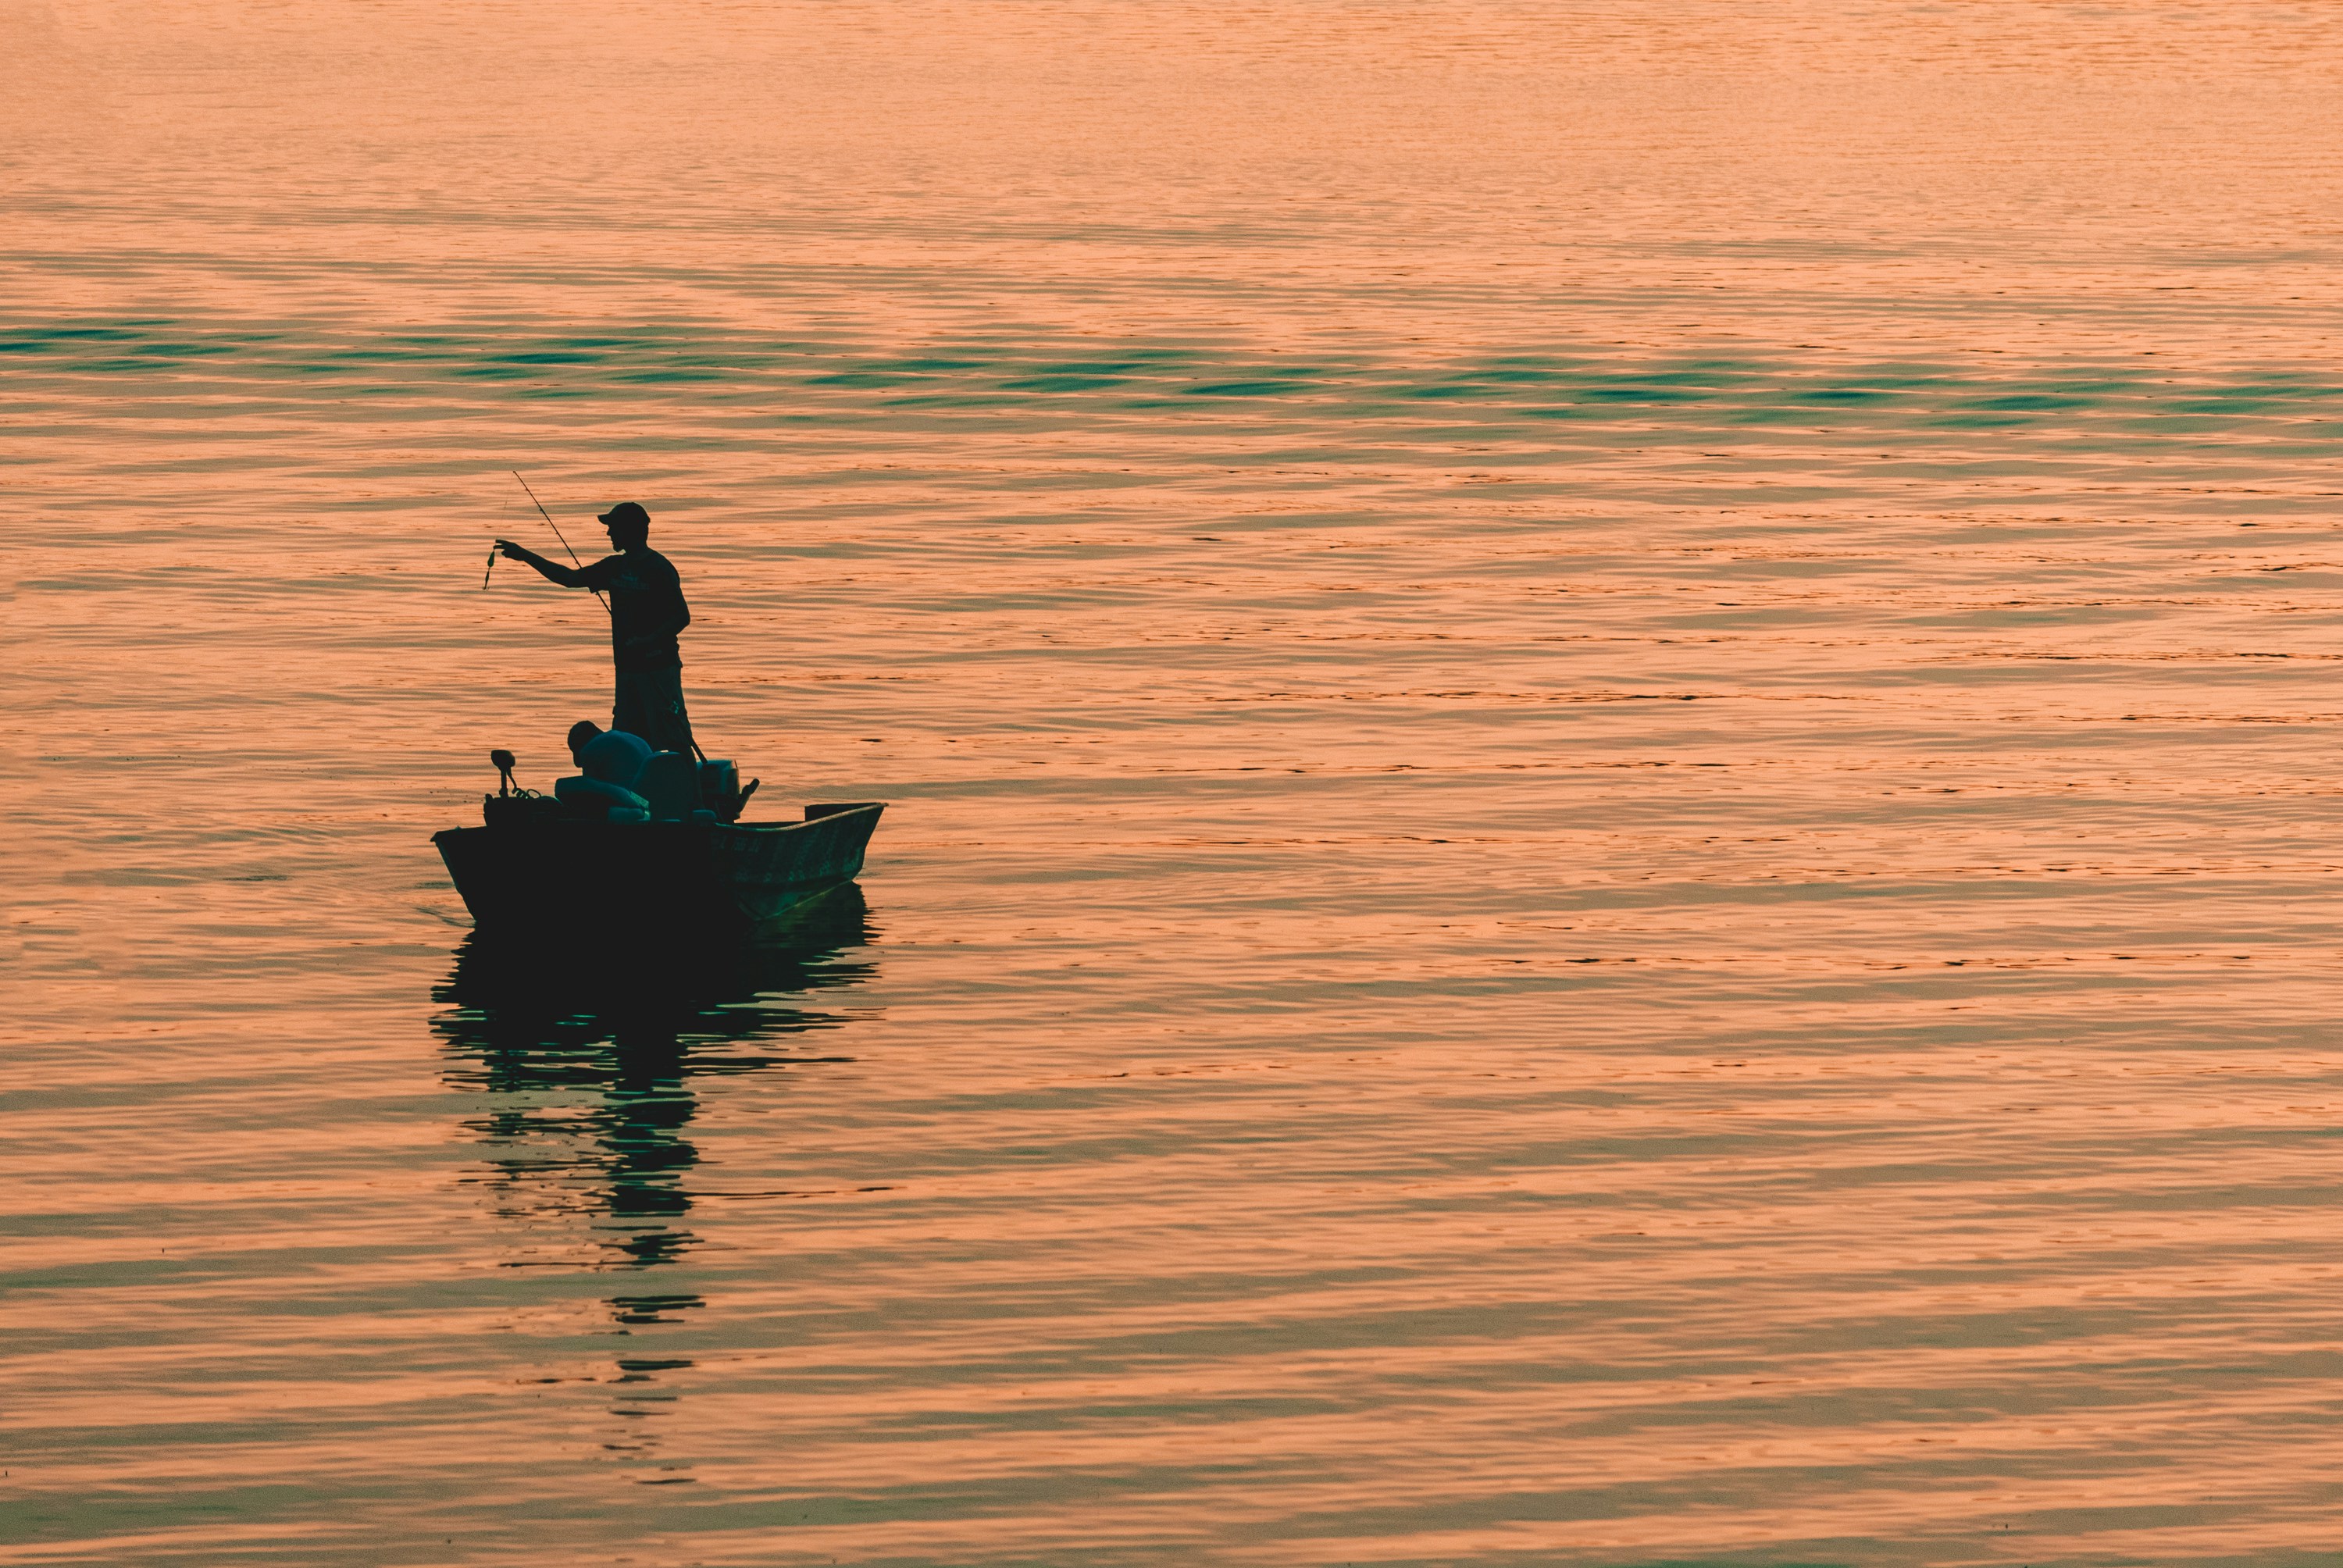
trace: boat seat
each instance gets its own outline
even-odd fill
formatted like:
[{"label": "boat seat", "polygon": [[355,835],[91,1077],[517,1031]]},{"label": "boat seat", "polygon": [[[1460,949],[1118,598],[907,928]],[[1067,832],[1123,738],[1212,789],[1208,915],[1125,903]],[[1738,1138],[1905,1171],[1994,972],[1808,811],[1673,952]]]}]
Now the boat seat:
[{"label": "boat seat", "polygon": [[654,753],[645,761],[633,787],[636,792],[647,800],[652,820],[684,820],[701,805],[698,765],[692,758],[681,752],[665,751]]},{"label": "boat seat", "polygon": [[623,787],[582,776],[572,776],[557,779],[555,787],[556,799],[564,805],[598,812],[614,809],[643,810],[648,803],[640,795]]}]

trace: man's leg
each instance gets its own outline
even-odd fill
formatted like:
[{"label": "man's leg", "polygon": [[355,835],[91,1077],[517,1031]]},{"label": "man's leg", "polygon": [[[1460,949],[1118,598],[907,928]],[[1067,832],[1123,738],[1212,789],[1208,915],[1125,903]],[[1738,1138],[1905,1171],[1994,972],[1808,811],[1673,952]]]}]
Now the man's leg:
[{"label": "man's leg", "polygon": [[622,672],[617,674],[611,729],[637,735],[649,743],[650,718],[639,675]]},{"label": "man's leg", "polygon": [[681,691],[679,667],[664,670],[618,674],[613,727],[639,735],[655,749],[689,753],[692,749],[691,730]]},{"label": "man's leg", "polygon": [[660,749],[690,754],[695,750],[691,728],[682,692],[680,666],[658,673],[653,678],[659,684],[655,705],[659,710],[660,738],[653,743]]}]

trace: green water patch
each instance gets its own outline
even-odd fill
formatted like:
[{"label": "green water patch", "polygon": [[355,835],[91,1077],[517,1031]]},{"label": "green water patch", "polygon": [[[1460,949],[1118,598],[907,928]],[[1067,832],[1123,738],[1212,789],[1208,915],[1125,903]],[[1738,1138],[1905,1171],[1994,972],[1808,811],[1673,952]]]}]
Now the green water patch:
[{"label": "green water patch", "polygon": [[1735,432],[1780,431],[1795,439],[1936,445],[1988,432],[2099,443],[2111,450],[2239,437],[2303,448],[2343,433],[2343,387],[2315,370],[2151,358],[2015,362],[2004,357],[1822,358],[1805,344],[1726,355],[1642,345],[1383,355],[1346,345],[1321,358],[1300,347],[1287,364],[1258,344],[1073,339],[1037,330],[1023,341],[949,342],[879,350],[866,342],[825,341],[803,329],[765,332],[688,323],[568,327],[420,326],[377,334],[350,325],[122,317],[0,322],[0,353],[48,387],[84,376],[110,388],[152,377],[157,411],[236,379],[365,385],[369,398],[396,394],[427,405],[441,387],[450,407],[504,399],[589,405],[600,399],[706,418],[732,405],[765,417],[878,422],[1023,408],[1041,420],[1174,417],[1218,403],[1261,404],[1264,422],[1304,417],[1274,406],[1307,399],[1310,418],[1403,434],[1333,442],[1332,449],[1354,459],[1382,439],[1418,441],[1435,425],[1443,438],[1500,440],[1523,447],[1735,437]]},{"label": "green water patch", "polygon": [[488,357],[490,362],[520,366],[551,366],[598,363],[607,357],[601,355],[572,350],[545,350],[491,356]]},{"label": "green water patch", "polygon": [[2326,403],[2343,403],[2343,389],[2324,386],[2251,384],[2229,387],[2197,388],[2172,405],[2176,412],[2219,417],[2258,415]]},{"label": "green water patch", "polygon": [[1151,354],[1144,353],[1041,361],[1025,367],[1021,373],[997,383],[1002,390],[1055,394],[1100,390],[1130,384],[1133,379],[1161,371],[1192,356],[1177,350]]},{"label": "green water patch", "polygon": [[423,353],[399,348],[352,347],[313,357],[325,362],[368,367],[387,364],[420,364],[452,363],[469,357],[448,353]]},{"label": "green water patch", "polygon": [[850,370],[804,377],[804,385],[881,388],[922,382],[932,378],[923,375],[874,370]]},{"label": "green water patch", "polygon": [[1855,1568],[1849,1560],[1838,1558],[1824,1559],[1785,1556],[1763,1546],[1695,1557],[1671,1556],[1664,1558],[1620,1558],[1614,1568]]},{"label": "green water patch", "polygon": [[2081,399],[2047,393],[2015,393],[1983,398],[1966,399],[1955,404],[1956,407],[1992,411],[2022,411],[2030,412],[2068,409],[2087,406]]},{"label": "green water patch", "polygon": [[144,357],[166,360],[198,358],[234,354],[238,346],[224,343],[182,342],[149,342],[138,345],[135,353]]},{"label": "green water patch", "polygon": [[1283,397],[1319,389],[1318,383],[1289,378],[1261,378],[1202,383],[1178,389],[1181,396],[1199,397],[1224,397],[1240,398]]},{"label": "green water patch", "polygon": [[1793,401],[1825,406],[1848,406],[1885,402],[1896,395],[1880,389],[1865,387],[1828,387],[1792,391],[1788,395]]},{"label": "green water patch", "polygon": [[1030,367],[1028,373],[1038,376],[1066,375],[1121,376],[1161,367],[1162,360],[1157,357],[1132,357],[1120,358],[1075,360],[1041,363]]},{"label": "green water patch", "polygon": [[1517,387],[1474,382],[1457,382],[1421,387],[1399,388],[1398,396],[1423,400],[1454,400],[1492,399],[1519,397]]},{"label": "green water patch", "polygon": [[991,407],[1024,406],[1031,400],[1021,395],[970,391],[926,393],[884,399],[883,407],[907,408]]},{"label": "green water patch", "polygon": [[1999,429],[2026,427],[2039,422],[2021,414],[1979,413],[1945,415],[1922,420],[1921,424],[1930,427],[1946,429]]},{"label": "green water patch", "polygon": [[926,358],[908,358],[878,362],[869,367],[870,370],[882,372],[891,370],[930,374],[982,370],[993,367],[999,362],[990,358],[930,357]]},{"label": "green water patch", "polygon": [[118,341],[131,339],[142,335],[140,331],[129,326],[86,326],[22,329],[21,336],[30,339],[43,339],[59,342],[92,341]]},{"label": "green water patch", "polygon": [[1045,375],[1004,381],[999,385],[1005,390],[1054,393],[1084,391],[1127,384],[1129,377],[1079,375]]},{"label": "green water patch", "polygon": [[1672,369],[1644,369],[1629,377],[1637,384],[1647,386],[1722,388],[1752,383],[1761,378],[1753,371],[1738,371],[1719,366],[1695,365]]},{"label": "green water patch", "polygon": [[160,367],[156,360],[141,356],[113,356],[85,361],[76,367],[94,375],[111,376],[129,374],[153,373]]},{"label": "green water patch", "polygon": [[1686,403],[1703,400],[1698,393],[1683,389],[1653,386],[1606,386],[1603,387],[1581,387],[1575,390],[1575,400],[1587,403],[1628,404],[1660,404]]}]

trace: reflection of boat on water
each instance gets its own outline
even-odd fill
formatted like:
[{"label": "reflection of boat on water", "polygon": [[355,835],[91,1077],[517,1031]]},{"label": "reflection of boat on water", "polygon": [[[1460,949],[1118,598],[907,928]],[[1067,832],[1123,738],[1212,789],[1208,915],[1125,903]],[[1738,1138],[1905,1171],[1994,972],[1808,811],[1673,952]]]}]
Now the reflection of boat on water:
[{"label": "reflection of boat on water", "polygon": [[614,931],[654,927],[671,935],[756,933],[857,878],[883,804],[809,805],[804,821],[790,823],[742,823],[706,820],[617,821],[585,818],[549,800],[488,798],[482,827],[444,829],[433,839],[479,931],[501,935],[522,932],[570,940],[606,939]]},{"label": "reflection of boat on water", "polygon": [[[837,1027],[846,1017],[813,1004],[820,994],[859,983],[875,966],[842,954],[871,940],[860,889],[850,885],[809,906],[768,941],[715,945],[630,966],[602,952],[549,953],[542,944],[505,945],[485,931],[467,940],[437,999],[448,1005],[432,1022],[447,1050],[448,1083],[481,1097],[481,1107],[464,1125],[486,1144],[485,1171],[467,1178],[489,1189],[499,1212],[538,1232],[509,1267],[644,1268],[675,1260],[699,1242],[685,1223],[695,1201],[689,1180],[702,1156],[687,1133],[698,1111],[699,1081],[846,1058],[756,1048]],[[621,1322],[653,1322],[660,1312],[697,1304],[696,1297],[622,1296],[610,1302]]]}]

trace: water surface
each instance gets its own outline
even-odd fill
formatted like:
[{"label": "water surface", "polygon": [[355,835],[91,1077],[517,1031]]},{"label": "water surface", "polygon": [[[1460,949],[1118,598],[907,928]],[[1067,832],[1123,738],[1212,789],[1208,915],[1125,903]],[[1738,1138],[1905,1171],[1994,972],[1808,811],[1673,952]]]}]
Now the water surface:
[{"label": "water surface", "polygon": [[[104,5],[14,10],[0,341],[18,809],[11,868],[5,1562],[34,1563],[2294,1563],[2332,1558],[2336,1335],[2338,641],[2335,30],[2288,5],[1178,3]],[[497,745],[544,787],[568,723],[607,704],[598,609],[482,558],[498,533],[548,547],[518,467],[586,546],[600,505],[639,498],[693,598],[686,677],[701,732],[772,800],[889,800],[864,884],[773,950],[679,967],[532,966],[476,944],[427,837],[473,816]]]}]

